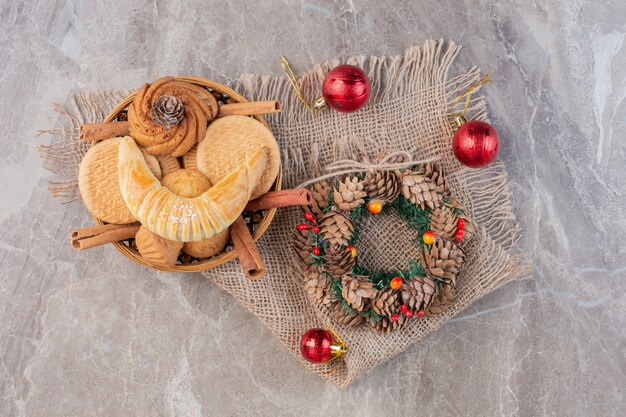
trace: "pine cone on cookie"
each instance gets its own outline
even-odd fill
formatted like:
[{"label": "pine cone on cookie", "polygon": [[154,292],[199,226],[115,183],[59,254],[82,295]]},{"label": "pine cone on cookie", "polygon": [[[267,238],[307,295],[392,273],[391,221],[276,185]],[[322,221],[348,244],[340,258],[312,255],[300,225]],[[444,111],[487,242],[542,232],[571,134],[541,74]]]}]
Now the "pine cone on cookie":
[{"label": "pine cone on cookie", "polygon": [[387,202],[391,202],[395,200],[401,192],[402,184],[395,172],[384,170],[376,170],[367,173],[363,181],[364,190],[371,199],[378,199]]},{"label": "pine cone on cookie", "polygon": [[323,271],[315,268],[308,268],[304,274],[304,289],[308,296],[313,302],[323,306],[329,308],[336,299],[335,298],[331,290],[332,282],[332,277],[331,277]]},{"label": "pine cone on cookie", "polygon": [[351,177],[347,176],[343,181],[339,181],[337,185],[333,190],[333,198],[334,204],[339,210],[350,211],[364,204],[364,199],[367,195],[364,190],[362,181],[356,176]]},{"label": "pine cone on cookie", "polygon": [[321,228],[321,234],[324,240],[332,245],[333,244],[337,244],[347,246],[354,232],[354,226],[352,221],[344,214],[338,211],[328,211],[322,218],[320,222]]},{"label": "pine cone on cookie", "polygon": [[367,276],[356,276],[344,275],[342,278],[342,296],[351,307],[359,312],[364,310],[364,309],[370,300],[376,297],[378,291],[369,280]]},{"label": "pine cone on cookie", "polygon": [[178,97],[167,95],[160,96],[153,102],[151,111],[152,119],[156,124],[166,129],[169,129],[177,125],[184,118],[184,109],[182,101]]},{"label": "pine cone on cookie", "polygon": [[314,260],[310,256],[313,250],[313,246],[310,240],[311,232],[310,230],[304,230],[300,231],[296,230],[292,237],[292,246],[294,250],[299,257],[306,264],[311,264]]},{"label": "pine cone on cookie", "polygon": [[352,252],[345,246],[338,244],[331,244],[326,250],[324,256],[325,266],[330,274],[336,277],[340,277],[345,274],[350,273],[355,263],[355,259],[352,255]]},{"label": "pine cone on cookie", "polygon": [[312,185],[308,187],[313,199],[311,206],[311,210],[316,216],[320,217],[323,215],[324,211],[330,204],[330,196],[332,192],[332,188],[330,184],[326,181],[322,181]]},{"label": "pine cone on cookie", "polygon": [[399,314],[397,320],[393,321],[387,317],[382,317],[378,320],[368,317],[367,322],[370,327],[377,332],[387,334],[391,332],[396,331],[400,329],[404,326],[407,321],[406,315]]},{"label": "pine cone on cookie", "polygon": [[388,289],[379,291],[376,297],[372,300],[371,307],[376,314],[390,318],[397,310],[397,305],[398,293],[392,289]]},{"label": "pine cone on cookie", "polygon": [[343,325],[350,327],[354,327],[359,325],[364,322],[364,318],[360,313],[344,308],[343,304],[339,302],[335,304],[333,316],[337,322]]},{"label": "pine cone on cookie", "polygon": [[433,209],[440,206],[447,190],[444,178],[439,167],[431,163],[422,166],[416,171],[407,171],[402,174],[402,194],[414,204],[424,209],[427,207]]},{"label": "pine cone on cookie", "polygon": [[455,295],[455,291],[453,286],[447,283],[443,283],[440,288],[436,296],[426,310],[425,309],[426,316],[430,317],[435,315],[440,314],[448,310],[454,300]]},{"label": "pine cone on cookie", "polygon": [[431,304],[434,296],[436,287],[434,281],[430,278],[417,276],[404,284],[401,292],[402,302],[408,306],[409,310],[415,311],[424,310]]},{"label": "pine cone on cookie", "polygon": [[428,275],[434,279],[455,285],[460,269],[464,262],[465,254],[461,249],[449,240],[439,239],[430,248],[424,244],[423,253],[423,265]]}]

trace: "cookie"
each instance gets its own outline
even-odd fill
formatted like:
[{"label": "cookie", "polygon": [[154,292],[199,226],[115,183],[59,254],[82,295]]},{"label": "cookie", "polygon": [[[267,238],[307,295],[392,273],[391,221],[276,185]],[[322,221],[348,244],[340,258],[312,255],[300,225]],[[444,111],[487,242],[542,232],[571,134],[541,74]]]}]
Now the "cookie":
[{"label": "cookie", "polygon": [[158,161],[162,172],[162,176],[164,177],[173,172],[181,169],[180,162],[179,164],[178,158],[170,156],[155,156]]},{"label": "cookie", "polygon": [[172,267],[175,265],[179,254],[183,246],[182,242],[173,241],[157,235],[151,232],[146,227],[141,226],[135,237],[135,241],[138,251],[146,261],[152,264],[161,266]]},{"label": "cookie", "polygon": [[280,167],[280,152],[276,141],[270,130],[258,121],[251,117],[235,115],[216,119],[209,125],[204,138],[197,146],[197,169],[209,178],[212,184],[217,183],[252,156],[259,149],[263,149],[267,157],[267,164],[259,182],[252,191],[251,200],[268,192],[277,177]]},{"label": "cookie", "polygon": [[141,148],[142,153],[150,170],[157,178],[157,179],[161,180],[163,175],[162,172],[158,159],[153,155],[149,154],[145,149]]},{"label": "cookie", "polygon": [[[135,218],[127,207],[120,190],[117,171],[119,145],[122,139],[118,137],[108,139],[94,145],[88,150],[80,164],[78,179],[78,183],[81,197],[87,209],[96,217],[104,222],[118,224],[125,224],[135,222]],[[145,158],[148,165],[153,172],[158,166],[152,158]],[[160,169],[155,174],[158,178],[160,175]]]},{"label": "cookie", "polygon": [[[176,194],[180,196],[191,198],[195,197],[210,189],[211,184],[207,178],[197,170],[185,169],[180,170],[163,178],[162,184]],[[230,234],[228,228],[205,240],[193,242],[185,242],[182,249],[188,255],[198,258],[207,258],[221,252],[227,244]]]},{"label": "cookie", "polygon": [[187,153],[182,156],[183,164],[184,168],[187,169],[197,169],[197,145],[196,145],[190,149]]}]

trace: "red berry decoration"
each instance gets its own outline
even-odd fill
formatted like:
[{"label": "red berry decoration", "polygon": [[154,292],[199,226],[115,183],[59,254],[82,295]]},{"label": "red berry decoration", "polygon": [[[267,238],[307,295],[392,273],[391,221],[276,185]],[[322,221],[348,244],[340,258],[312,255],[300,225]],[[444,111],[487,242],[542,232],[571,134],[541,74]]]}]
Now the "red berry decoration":
[{"label": "red berry decoration", "polygon": [[310,225],[306,224],[298,224],[297,226],[297,230],[301,231],[310,229],[311,227]]},{"label": "red berry decoration", "polygon": [[312,252],[314,256],[319,256],[320,254],[320,250],[318,246],[314,246]]},{"label": "red berry decoration", "polygon": [[314,214],[310,212],[305,212],[304,214],[304,218],[309,221],[316,224],[317,223],[316,218]]},{"label": "red berry decoration", "polygon": [[457,116],[457,123],[459,127],[454,135],[452,143],[454,155],[461,163],[469,167],[474,168],[483,167],[491,163],[496,157],[499,151],[500,145],[499,137],[495,129],[488,123],[482,121],[474,120],[468,122],[463,116]]},{"label": "red berry decoration", "polygon": [[407,318],[411,318],[413,314],[412,311],[409,310],[404,313]]},{"label": "red berry decoration", "polygon": [[416,313],[418,317],[421,317],[425,315],[425,312],[422,310],[421,310]]},{"label": "red berry decoration", "polygon": [[344,342],[336,335],[337,341],[333,340],[333,334],[326,329],[318,328],[308,330],[301,338],[300,350],[303,357],[308,361],[314,363],[324,363],[345,353],[347,350]]},{"label": "red berry decoration", "polygon": [[314,233],[319,234],[321,230],[322,229],[318,226],[314,226],[312,230],[313,230]]},{"label": "red berry decoration", "polygon": [[365,104],[371,91],[371,87],[369,79],[361,68],[351,65],[339,65],[326,74],[324,79],[322,89],[322,97],[314,102],[314,107],[320,109],[326,106],[326,105],[340,112],[352,112],[357,110]]},{"label": "red berry decoration", "polygon": [[390,282],[390,287],[395,290],[402,288],[404,281],[401,277],[394,277]]},{"label": "red berry decoration", "polygon": [[457,242],[461,242],[463,238],[464,232],[465,231],[461,229],[457,231],[455,238]]},{"label": "red berry decoration", "polygon": [[391,321],[393,322],[396,322],[398,320],[399,316],[396,312],[395,315],[394,313],[391,317]]},{"label": "red berry decoration", "polygon": [[408,311],[408,306],[406,304],[402,304],[400,307],[400,312],[405,313]]},{"label": "red berry decoration", "polygon": [[463,218],[459,218],[457,222],[457,227],[459,230],[464,229],[465,224],[465,220]]}]

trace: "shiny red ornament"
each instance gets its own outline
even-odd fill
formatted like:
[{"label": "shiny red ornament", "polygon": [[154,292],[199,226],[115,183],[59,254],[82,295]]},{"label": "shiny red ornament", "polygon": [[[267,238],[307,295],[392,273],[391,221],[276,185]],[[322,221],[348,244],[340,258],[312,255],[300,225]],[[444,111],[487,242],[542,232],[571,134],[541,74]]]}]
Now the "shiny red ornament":
[{"label": "shiny red ornament", "polygon": [[316,218],[314,214],[310,212],[305,212],[304,214],[304,218],[309,221],[313,223],[317,223]]},{"label": "shiny red ornament", "polygon": [[303,224],[297,224],[297,230],[301,231],[310,229],[311,227],[310,225],[301,223]]},{"label": "shiny red ornament", "polygon": [[496,157],[499,151],[500,143],[499,137],[495,129],[488,123],[476,120],[466,121],[463,116],[457,116],[457,123],[459,127],[454,135],[452,143],[454,155],[461,163],[469,167],[476,168],[485,166],[492,162]]},{"label": "shiny red ornament", "polygon": [[[371,91],[371,87],[369,79],[361,68],[351,65],[339,65],[326,74],[322,88],[323,100],[328,106],[340,112],[352,112],[360,108],[366,103]],[[316,107],[323,107],[323,103],[319,100],[315,104]]]},{"label": "shiny red ornament", "polygon": [[308,361],[314,363],[324,363],[344,354],[347,350],[344,342],[337,336],[339,340],[335,341],[333,338],[333,334],[327,330],[322,328],[309,329],[301,338],[300,345],[300,350],[303,357]]}]

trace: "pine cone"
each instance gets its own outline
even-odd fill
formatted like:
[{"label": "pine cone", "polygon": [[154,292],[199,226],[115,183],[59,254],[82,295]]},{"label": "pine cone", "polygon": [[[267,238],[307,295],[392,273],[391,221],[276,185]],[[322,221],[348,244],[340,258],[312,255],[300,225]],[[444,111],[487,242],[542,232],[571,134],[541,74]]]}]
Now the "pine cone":
[{"label": "pine cone", "polygon": [[435,315],[440,314],[448,310],[454,300],[455,292],[454,287],[449,284],[445,283],[441,285],[441,286],[437,295],[433,300],[429,307],[425,310],[426,316],[430,317]]},{"label": "pine cone", "polygon": [[339,210],[350,211],[364,204],[364,199],[367,195],[363,190],[363,183],[355,176],[351,178],[347,177],[338,183],[338,185],[333,191],[333,198],[334,204]]},{"label": "pine cone", "polygon": [[303,230],[301,231],[295,230],[292,239],[292,246],[299,257],[303,260],[305,264],[310,264],[314,261],[311,257],[312,249],[312,245],[310,240],[311,230]]},{"label": "pine cone", "polygon": [[332,278],[324,272],[314,268],[308,268],[304,274],[304,289],[311,301],[325,307],[329,308],[336,299],[331,290],[332,282]]},{"label": "pine cone", "polygon": [[337,244],[331,244],[326,250],[324,255],[325,267],[331,275],[338,277],[351,272],[356,260],[352,255],[351,251],[345,246]]},{"label": "pine cone", "polygon": [[[467,214],[465,208],[459,201],[452,197],[447,197],[449,198],[444,199],[444,205],[452,210],[452,211],[457,213],[457,218],[462,218],[464,221],[464,229],[463,242],[471,240],[474,234],[474,228],[473,223]],[[456,235],[456,227],[454,232]]]},{"label": "pine cone", "polygon": [[347,245],[353,234],[354,230],[354,226],[351,220],[343,213],[336,211],[330,211],[324,215],[320,222],[321,226],[321,233],[324,240],[331,244]]},{"label": "pine cone", "polygon": [[432,302],[435,291],[435,282],[430,278],[417,276],[403,285],[401,294],[403,303],[407,305],[411,311],[425,310]]},{"label": "pine cone", "polygon": [[374,171],[371,171],[367,173],[363,181],[364,190],[371,199],[379,199],[388,202],[392,202],[397,198],[401,191],[401,182],[397,175],[394,172],[386,170],[378,170]]},{"label": "pine cone", "polygon": [[369,280],[367,276],[354,276],[344,275],[342,278],[342,296],[352,308],[360,312],[364,310],[370,299],[376,297],[378,291]]},{"label": "pine cone", "polygon": [[436,235],[442,238],[451,240],[455,238],[457,229],[457,223],[458,219],[451,208],[444,204],[443,206],[435,208],[430,215],[430,228]]},{"label": "pine cone", "polygon": [[396,301],[398,297],[396,292],[391,289],[383,290],[378,292],[377,296],[373,300],[371,306],[372,308],[378,315],[390,318],[396,311],[397,309]]},{"label": "pine cone", "polygon": [[403,327],[407,321],[406,317],[402,314],[398,314],[398,318],[394,323],[390,318],[386,317],[382,317],[378,320],[374,320],[368,317],[367,320],[368,324],[371,328],[377,332],[387,334],[393,331],[397,331]]},{"label": "pine cone", "polygon": [[169,129],[179,124],[184,116],[184,107],[182,102],[178,97],[166,95],[161,95],[152,103],[151,116],[154,123],[166,129]]},{"label": "pine cone", "polygon": [[459,271],[464,261],[465,255],[463,251],[453,243],[447,240],[439,239],[430,249],[425,245],[423,251],[423,264],[428,275],[432,278],[455,285]]},{"label": "pine cone", "polygon": [[354,327],[360,325],[364,320],[363,316],[357,312],[345,309],[341,303],[335,303],[335,309],[333,313],[333,316],[337,322],[343,325],[350,327]]},{"label": "pine cone", "polygon": [[330,193],[332,192],[332,188],[327,181],[321,181],[310,186],[308,190],[312,193],[313,201],[311,206],[311,210],[316,216],[321,217],[325,209],[329,206],[330,202]]},{"label": "pine cone", "polygon": [[429,162],[428,164],[419,168],[418,171],[408,171],[402,174],[402,194],[414,204],[424,209],[426,206],[432,209],[440,206],[447,190],[444,179],[439,167]]}]

